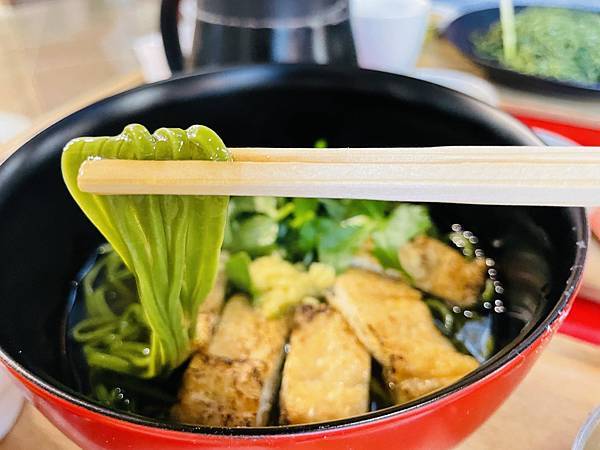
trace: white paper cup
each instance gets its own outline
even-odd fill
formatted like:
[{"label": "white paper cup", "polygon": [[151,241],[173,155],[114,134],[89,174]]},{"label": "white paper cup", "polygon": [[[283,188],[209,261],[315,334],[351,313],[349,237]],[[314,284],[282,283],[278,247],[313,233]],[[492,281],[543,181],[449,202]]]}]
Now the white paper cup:
[{"label": "white paper cup", "polygon": [[404,73],[413,69],[421,50],[428,23],[429,14],[431,8],[429,0],[350,0],[350,15],[358,62],[361,67],[369,69],[398,73]]}]

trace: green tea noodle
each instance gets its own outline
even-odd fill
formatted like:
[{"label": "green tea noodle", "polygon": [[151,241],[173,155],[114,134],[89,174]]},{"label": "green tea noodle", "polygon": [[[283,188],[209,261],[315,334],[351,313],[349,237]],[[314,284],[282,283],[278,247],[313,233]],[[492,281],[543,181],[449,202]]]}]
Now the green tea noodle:
[{"label": "green tea noodle", "polygon": [[[151,135],[142,125],[128,125],[119,136],[75,139],[66,145],[62,158],[63,177],[70,193],[83,211],[104,236],[116,253],[103,259],[84,287],[86,294],[87,318],[73,330],[75,339],[83,343],[87,361],[91,368],[103,368],[144,378],[150,378],[169,372],[183,363],[190,355],[198,308],[214,284],[225,224],[228,198],[216,196],[130,195],[112,195],[102,196],[81,192],[76,185],[80,165],[88,158],[164,160],[231,160],[230,155],[220,138],[206,126],[192,126],[186,130],[161,128]],[[120,312],[108,304],[107,291],[94,288],[93,284],[101,272],[112,277],[109,284],[131,301]],[[127,292],[124,282],[128,272],[134,274],[138,292]]]},{"label": "green tea noodle", "polygon": [[[150,331],[141,307],[137,300],[137,293],[131,285],[133,277],[118,255],[105,245],[100,252],[102,256],[83,279],[81,288],[84,295],[87,317],[74,326],[72,332],[74,339],[83,345],[85,356],[90,366],[120,372],[130,372],[131,365],[141,370],[150,364]],[[115,298],[120,304],[115,305]]]}]

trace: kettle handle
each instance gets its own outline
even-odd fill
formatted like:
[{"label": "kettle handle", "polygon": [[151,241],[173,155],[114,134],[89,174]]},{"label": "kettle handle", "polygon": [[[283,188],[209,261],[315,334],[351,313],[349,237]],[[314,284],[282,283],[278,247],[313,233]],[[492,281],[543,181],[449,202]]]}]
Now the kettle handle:
[{"label": "kettle handle", "polygon": [[168,64],[172,72],[174,73],[183,71],[184,65],[184,60],[179,39],[178,28],[177,24],[178,20],[179,8],[180,0],[162,0],[160,14],[160,26],[164,48]]}]

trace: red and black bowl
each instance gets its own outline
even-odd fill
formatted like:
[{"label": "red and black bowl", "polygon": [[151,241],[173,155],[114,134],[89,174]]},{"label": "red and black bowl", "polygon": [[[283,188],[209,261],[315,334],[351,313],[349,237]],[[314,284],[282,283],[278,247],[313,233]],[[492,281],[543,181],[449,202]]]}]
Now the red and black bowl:
[{"label": "red and black bowl", "polygon": [[23,387],[33,404],[71,439],[85,449],[295,448],[300,449],[449,448],[476,429],[507,397],[527,373],[567,313],[581,278],[588,233],[584,209],[431,204],[431,212],[439,224],[463,223],[478,236],[488,256],[494,259],[504,287],[505,313],[499,315],[495,324],[497,352],[482,366],[457,383],[416,401],[333,422],[295,426],[255,428],[215,428],[169,423],[104,408],[80,393],[67,360],[65,324],[71,281],[102,239],[67,193],[59,170],[62,146],[73,137],[118,134],[127,123],[138,122],[151,129],[205,124],[215,129],[230,146],[310,146],[319,138],[326,138],[330,146],[342,146],[542,145],[528,129],[503,113],[462,94],[416,79],[370,71],[310,66],[269,65],[238,68],[171,79],[116,95],[68,116],[34,137],[0,167],[0,358]]}]

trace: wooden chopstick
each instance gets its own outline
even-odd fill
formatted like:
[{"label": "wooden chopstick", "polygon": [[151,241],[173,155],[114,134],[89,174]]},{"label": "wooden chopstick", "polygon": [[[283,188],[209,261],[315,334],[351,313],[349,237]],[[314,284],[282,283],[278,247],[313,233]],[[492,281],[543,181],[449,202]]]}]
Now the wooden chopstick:
[{"label": "wooden chopstick", "polygon": [[557,206],[600,206],[600,147],[435,147],[429,148],[317,149],[249,148],[231,149],[234,162],[194,161],[142,161],[102,159],[85,161],[81,166],[78,182],[80,190],[100,194],[159,194],[192,195],[276,196],[293,197],[352,198],[404,201]]}]

